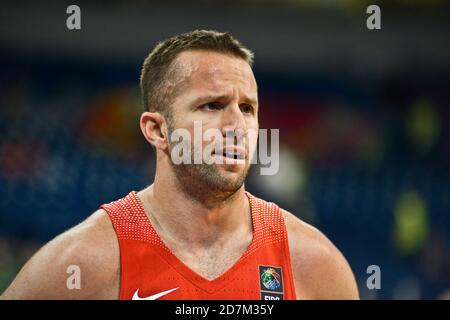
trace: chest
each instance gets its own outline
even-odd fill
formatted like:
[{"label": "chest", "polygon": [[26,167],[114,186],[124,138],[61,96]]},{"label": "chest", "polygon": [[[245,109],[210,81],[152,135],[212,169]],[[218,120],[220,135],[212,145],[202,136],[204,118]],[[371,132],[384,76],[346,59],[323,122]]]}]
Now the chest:
[{"label": "chest", "polygon": [[158,245],[141,242],[124,240],[121,244],[121,280],[120,295],[121,299],[131,299],[139,288],[139,297],[146,297],[175,289],[166,295],[167,299],[260,299],[273,298],[290,299],[294,297],[292,282],[292,274],[285,253],[285,243],[278,242],[257,246],[253,242],[249,249],[245,246],[216,247],[211,250],[196,250],[184,247],[168,250]]},{"label": "chest", "polygon": [[251,242],[251,234],[250,237],[246,237],[239,239],[233,239],[231,238],[227,241],[204,248],[198,248],[167,242],[166,244],[169,248],[174,256],[193,271],[204,278],[210,280],[216,279],[234,266],[245,253]]}]

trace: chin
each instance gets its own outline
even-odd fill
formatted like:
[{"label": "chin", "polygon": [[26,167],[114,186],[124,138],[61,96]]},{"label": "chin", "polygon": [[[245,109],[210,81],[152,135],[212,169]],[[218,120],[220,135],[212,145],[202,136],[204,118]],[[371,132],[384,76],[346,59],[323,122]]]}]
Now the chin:
[{"label": "chin", "polygon": [[246,174],[245,175],[245,170],[233,171],[224,171],[220,170],[223,171],[219,173],[220,176],[222,181],[220,181],[219,185],[220,187],[228,189],[230,191],[235,191],[239,189],[243,184],[245,180]]}]

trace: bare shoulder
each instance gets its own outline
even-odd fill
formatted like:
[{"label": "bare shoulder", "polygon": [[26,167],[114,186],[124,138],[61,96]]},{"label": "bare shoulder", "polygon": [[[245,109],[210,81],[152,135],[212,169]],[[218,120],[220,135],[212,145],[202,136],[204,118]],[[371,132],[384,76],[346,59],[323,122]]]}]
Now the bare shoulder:
[{"label": "bare shoulder", "polygon": [[297,295],[299,299],[358,299],[359,297],[357,286],[353,273],[346,259],[331,241],[321,232],[316,228],[306,223],[291,213],[282,209],[283,214],[288,234],[292,267]]},{"label": "bare shoulder", "polygon": [[[114,299],[118,297],[119,289],[120,265],[119,249],[118,242],[111,222],[105,210],[101,209],[95,212],[80,224],[61,234],[42,247],[25,265],[7,290],[2,295],[2,299]],[[71,276],[79,277],[77,280]],[[80,288],[76,289],[79,282]]]}]

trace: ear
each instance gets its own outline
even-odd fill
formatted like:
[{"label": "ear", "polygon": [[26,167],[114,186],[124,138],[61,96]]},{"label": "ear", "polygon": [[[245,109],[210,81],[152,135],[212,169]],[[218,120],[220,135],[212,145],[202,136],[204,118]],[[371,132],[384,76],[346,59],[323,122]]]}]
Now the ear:
[{"label": "ear", "polygon": [[164,118],[160,113],[154,112],[144,112],[140,118],[140,127],[143,134],[147,141],[153,145],[157,149],[165,150],[168,146],[168,134],[166,122]]}]

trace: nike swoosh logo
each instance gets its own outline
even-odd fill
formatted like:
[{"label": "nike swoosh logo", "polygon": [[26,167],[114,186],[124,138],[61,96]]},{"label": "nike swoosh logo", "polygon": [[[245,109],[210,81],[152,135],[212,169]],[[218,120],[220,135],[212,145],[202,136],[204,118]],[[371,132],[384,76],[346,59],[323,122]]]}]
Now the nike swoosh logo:
[{"label": "nike swoosh logo", "polygon": [[155,300],[169,293],[178,289],[179,287],[168,290],[143,298],[139,297],[138,293],[139,289],[135,292],[132,298],[132,300]]}]

